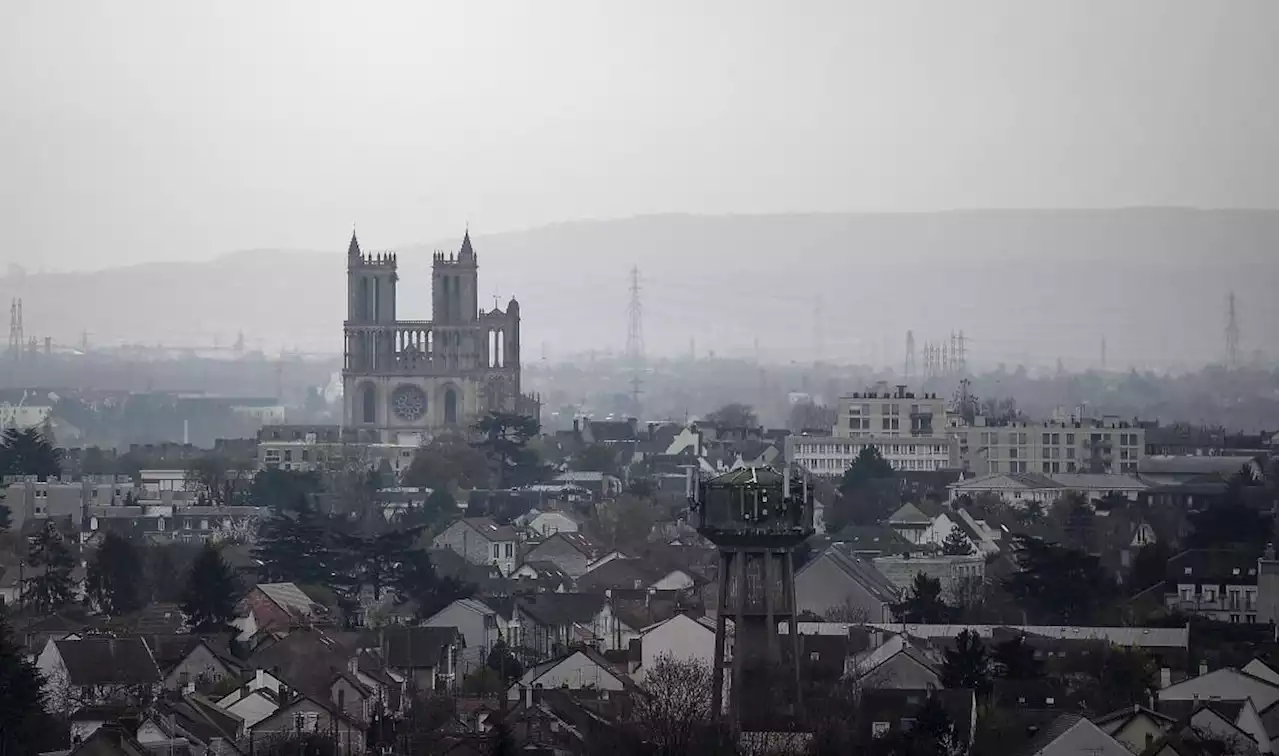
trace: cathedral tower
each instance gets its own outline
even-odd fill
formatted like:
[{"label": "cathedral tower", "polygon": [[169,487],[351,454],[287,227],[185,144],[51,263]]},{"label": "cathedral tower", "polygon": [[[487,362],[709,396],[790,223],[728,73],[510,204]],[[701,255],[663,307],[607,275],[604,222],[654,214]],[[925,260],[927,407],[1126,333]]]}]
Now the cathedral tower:
[{"label": "cathedral tower", "polygon": [[347,316],[344,325],[343,424],[384,443],[419,444],[444,428],[466,428],[477,416],[490,411],[516,412],[538,417],[538,400],[520,394],[519,305],[512,297],[505,312],[496,307],[487,313],[478,307],[478,260],[467,232],[456,254],[434,253],[432,271],[432,321],[397,320],[397,259],[395,253],[363,253],[353,232],[347,255]]}]

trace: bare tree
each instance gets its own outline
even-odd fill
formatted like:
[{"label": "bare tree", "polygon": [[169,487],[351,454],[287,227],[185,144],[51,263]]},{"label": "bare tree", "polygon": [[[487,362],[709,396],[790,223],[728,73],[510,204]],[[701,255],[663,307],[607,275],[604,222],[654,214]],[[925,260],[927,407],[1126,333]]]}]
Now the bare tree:
[{"label": "bare tree", "polygon": [[698,659],[680,659],[664,653],[646,673],[642,686],[644,693],[638,697],[633,712],[634,723],[650,742],[658,756],[674,756],[703,751],[696,748],[713,728],[712,722],[711,699],[713,674],[710,665]]}]

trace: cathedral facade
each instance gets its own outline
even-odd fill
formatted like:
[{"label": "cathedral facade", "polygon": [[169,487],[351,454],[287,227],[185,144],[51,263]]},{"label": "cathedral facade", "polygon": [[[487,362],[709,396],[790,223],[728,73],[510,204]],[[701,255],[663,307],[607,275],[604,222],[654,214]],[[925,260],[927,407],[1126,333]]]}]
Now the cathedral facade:
[{"label": "cathedral facade", "polygon": [[513,297],[504,312],[496,307],[487,313],[478,306],[478,263],[467,232],[457,254],[434,253],[432,271],[432,319],[428,321],[397,320],[396,313],[398,273],[395,253],[363,253],[353,232],[347,255],[347,317],[344,323],[343,407],[345,427],[358,430],[361,437],[383,443],[417,444],[446,429],[466,429],[478,417],[492,410],[537,415],[537,401],[521,395],[519,304]]}]

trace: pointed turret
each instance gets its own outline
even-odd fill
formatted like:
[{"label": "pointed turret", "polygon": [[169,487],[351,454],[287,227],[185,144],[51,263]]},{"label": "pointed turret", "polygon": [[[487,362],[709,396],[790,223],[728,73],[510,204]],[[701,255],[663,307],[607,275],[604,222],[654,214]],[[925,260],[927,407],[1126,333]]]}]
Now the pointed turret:
[{"label": "pointed turret", "polygon": [[354,229],[349,243],[348,254],[349,259],[358,259],[361,254],[359,244]]},{"label": "pointed turret", "polygon": [[464,233],[464,238],[457,257],[459,262],[474,262],[475,256],[469,235],[469,228]]}]

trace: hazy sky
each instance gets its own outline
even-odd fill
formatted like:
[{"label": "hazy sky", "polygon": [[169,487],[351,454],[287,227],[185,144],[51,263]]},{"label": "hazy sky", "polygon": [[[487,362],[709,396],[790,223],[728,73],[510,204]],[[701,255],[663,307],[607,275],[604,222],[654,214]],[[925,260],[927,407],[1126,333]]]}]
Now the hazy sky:
[{"label": "hazy sky", "polygon": [[239,248],[342,249],[353,221],[382,247],[455,236],[463,224],[493,232],[560,221],[669,211],[712,212],[911,210],[977,207],[1176,205],[1271,208],[1277,205],[1277,3],[1273,0],[1081,0],[982,2],[696,2],[330,2],[322,0],[230,2],[4,0],[0,5],[0,224],[7,238],[0,261],[64,269],[168,259],[199,259]]}]

